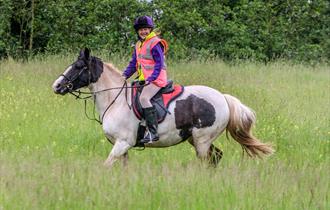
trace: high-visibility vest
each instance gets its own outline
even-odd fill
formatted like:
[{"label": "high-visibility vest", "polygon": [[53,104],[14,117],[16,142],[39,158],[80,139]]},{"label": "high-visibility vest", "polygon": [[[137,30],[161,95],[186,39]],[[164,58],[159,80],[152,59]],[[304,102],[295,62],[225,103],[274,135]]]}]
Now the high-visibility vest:
[{"label": "high-visibility vest", "polygon": [[[148,36],[145,41],[141,44],[140,40],[136,44],[135,51],[136,49],[137,67],[138,75],[138,79],[139,81],[143,81],[147,79],[153,72],[154,70],[155,62],[152,56],[152,52],[151,51],[154,46],[160,42],[163,45],[164,49],[164,56],[168,48],[166,41],[159,38],[152,32],[151,36]],[[151,82],[160,87],[165,87],[167,83],[167,80],[166,65],[164,60],[164,65],[161,70],[159,75],[156,80],[155,80]]]}]

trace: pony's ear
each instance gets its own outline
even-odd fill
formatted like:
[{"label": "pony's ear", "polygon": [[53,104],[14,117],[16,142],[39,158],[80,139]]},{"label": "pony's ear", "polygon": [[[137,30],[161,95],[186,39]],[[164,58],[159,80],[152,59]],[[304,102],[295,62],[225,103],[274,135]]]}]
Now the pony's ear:
[{"label": "pony's ear", "polygon": [[84,56],[88,61],[90,58],[90,49],[86,47],[84,50]]},{"label": "pony's ear", "polygon": [[89,60],[90,58],[90,49],[86,47],[87,48],[82,49],[80,52],[80,56],[78,56],[84,59]]}]

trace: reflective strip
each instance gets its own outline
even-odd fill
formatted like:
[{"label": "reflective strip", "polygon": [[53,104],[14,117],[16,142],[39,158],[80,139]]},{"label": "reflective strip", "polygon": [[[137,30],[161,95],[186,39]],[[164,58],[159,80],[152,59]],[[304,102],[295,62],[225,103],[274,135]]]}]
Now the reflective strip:
[{"label": "reflective strip", "polygon": [[[139,46],[140,43],[137,43],[136,47],[137,53],[137,57],[138,59],[142,59],[147,60],[142,63],[146,62],[149,63],[148,61],[152,61],[154,62],[151,52],[151,47],[154,43],[160,41],[157,39],[152,39],[150,40],[144,44],[145,43],[141,44],[145,46],[140,46],[140,49]],[[147,71],[154,70],[154,64],[140,64],[142,65],[142,69]],[[164,58],[164,65],[162,66],[162,70],[166,70],[167,68],[167,66],[165,62],[165,55]],[[142,50],[143,48],[145,48],[145,51],[144,49],[142,54]],[[143,75],[142,70],[140,76]]]},{"label": "reflective strip", "polygon": [[147,55],[140,54],[142,53],[139,53],[138,58],[143,59],[149,60],[153,60],[153,58],[150,54],[150,53],[145,54]]},{"label": "reflective strip", "polygon": [[147,43],[146,48],[146,53],[143,58],[149,60],[153,60],[153,58],[151,54],[151,45],[157,40],[153,39]]},{"label": "reflective strip", "polygon": [[[154,65],[143,65],[143,68],[147,70],[153,70],[154,69]],[[167,68],[167,66],[164,58],[164,66],[163,64],[162,69],[166,70]]]},{"label": "reflective strip", "polygon": [[[146,50],[145,54],[141,53],[141,52],[139,49],[138,58],[148,60],[153,60],[153,58],[151,52],[151,44],[152,46],[154,42],[158,40],[156,39],[151,39],[151,40],[147,42],[145,48],[146,46]],[[139,46],[140,43],[137,43],[138,50],[139,48],[140,47],[142,48],[143,46]]]},{"label": "reflective strip", "polygon": [[[143,69],[148,70],[154,70],[154,65],[143,65]],[[164,62],[164,66],[160,69],[164,70],[168,69],[167,68],[166,64]]]},{"label": "reflective strip", "polygon": [[154,70],[154,65],[142,65],[143,69],[148,70]]}]

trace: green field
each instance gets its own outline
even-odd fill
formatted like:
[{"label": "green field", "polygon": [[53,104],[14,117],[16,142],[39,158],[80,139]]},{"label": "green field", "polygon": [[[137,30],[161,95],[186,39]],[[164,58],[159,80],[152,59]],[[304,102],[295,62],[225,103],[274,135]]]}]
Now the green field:
[{"label": "green field", "polygon": [[[0,142],[1,146],[0,161],[0,210],[15,209],[169,209],[229,209],[330,209],[330,67],[325,65],[309,66],[278,62],[266,65],[251,63],[244,63],[233,65],[226,64],[220,61],[179,63],[169,64],[169,75],[178,83],[186,85],[199,84],[206,85],[235,96],[257,113],[257,122],[253,133],[265,142],[269,142],[275,145],[276,151],[274,155],[262,160],[248,158],[242,155],[242,149],[234,140],[221,137],[214,143],[224,151],[224,156],[217,169],[207,167],[197,160],[193,149],[187,142],[174,147],[162,149],[130,150],[129,165],[124,169],[118,161],[111,171],[103,167],[103,163],[112,147],[106,140],[99,125],[85,118],[83,103],[70,96],[59,96],[54,94],[51,88],[53,82],[77,56],[68,55],[39,58],[25,63],[16,62],[11,60],[0,62]],[[127,61],[113,59],[119,68],[123,69]]]}]

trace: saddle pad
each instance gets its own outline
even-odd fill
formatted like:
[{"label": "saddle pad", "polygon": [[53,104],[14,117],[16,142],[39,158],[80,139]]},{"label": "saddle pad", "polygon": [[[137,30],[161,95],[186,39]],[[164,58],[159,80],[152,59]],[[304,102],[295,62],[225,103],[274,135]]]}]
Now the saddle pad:
[{"label": "saddle pad", "polygon": [[[158,123],[161,123],[165,118],[167,113],[169,113],[168,108],[172,101],[173,101],[182,94],[184,90],[184,86],[180,85],[174,85],[173,91],[168,93],[162,94],[161,91],[154,96],[151,100],[152,105],[155,107],[157,113],[157,117]],[[143,120],[141,119],[144,118],[141,104],[140,105],[139,97],[142,90],[142,88],[140,87],[134,87],[133,85],[132,92],[132,104],[133,110],[136,116],[139,120]]]}]

